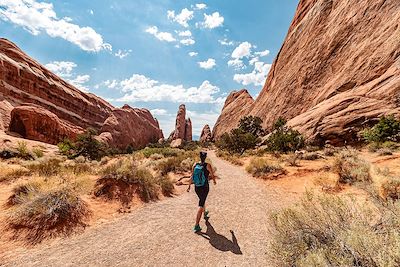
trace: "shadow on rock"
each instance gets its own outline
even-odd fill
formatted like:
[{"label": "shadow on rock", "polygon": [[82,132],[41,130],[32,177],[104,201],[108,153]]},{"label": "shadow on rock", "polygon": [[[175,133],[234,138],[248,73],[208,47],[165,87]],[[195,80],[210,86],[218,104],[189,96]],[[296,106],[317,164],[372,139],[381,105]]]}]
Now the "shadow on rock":
[{"label": "shadow on rock", "polygon": [[234,231],[230,230],[232,237],[232,241],[230,240],[226,237],[222,235],[217,233],[214,228],[208,220],[206,222],[207,229],[205,233],[202,232],[198,233],[201,236],[208,240],[213,247],[223,252],[230,251],[235,254],[240,255],[242,255],[242,252],[235,236]]}]

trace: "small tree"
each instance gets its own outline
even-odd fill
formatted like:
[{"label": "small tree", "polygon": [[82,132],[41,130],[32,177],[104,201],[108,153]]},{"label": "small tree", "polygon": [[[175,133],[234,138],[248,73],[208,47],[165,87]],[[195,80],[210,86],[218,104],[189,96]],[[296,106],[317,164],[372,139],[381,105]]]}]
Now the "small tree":
[{"label": "small tree", "polygon": [[78,134],[77,140],[75,144],[75,146],[77,149],[77,154],[89,158],[93,160],[96,160],[101,158],[103,154],[104,148],[102,143],[95,139],[96,134],[97,136],[97,132],[96,130],[92,128],[88,128],[83,134],[79,135]]},{"label": "small tree", "polygon": [[260,141],[260,139],[252,134],[253,133],[244,132],[242,129],[238,128],[233,130],[232,130],[230,134],[226,133],[222,135],[220,139],[217,142],[217,146],[221,149],[226,150],[232,153],[234,153],[243,154],[246,150],[254,148]]},{"label": "small tree", "polygon": [[379,121],[376,125],[371,128],[362,131],[362,135],[364,139],[368,142],[379,142],[377,143],[388,141],[396,141],[396,142],[400,141],[400,121],[396,119],[393,115],[388,116],[381,117]]},{"label": "small tree", "polygon": [[286,153],[291,151],[293,152],[303,147],[304,145],[304,139],[302,135],[298,131],[286,126],[286,122],[283,118],[279,118],[274,125],[274,132],[270,135],[266,141],[267,146],[269,151],[277,151]]},{"label": "small tree", "polygon": [[242,118],[239,123],[239,129],[240,129],[244,132],[253,134],[255,137],[259,137],[265,135],[265,131],[262,127],[261,125],[263,121],[262,120],[261,118],[253,116],[247,116],[243,118]]}]

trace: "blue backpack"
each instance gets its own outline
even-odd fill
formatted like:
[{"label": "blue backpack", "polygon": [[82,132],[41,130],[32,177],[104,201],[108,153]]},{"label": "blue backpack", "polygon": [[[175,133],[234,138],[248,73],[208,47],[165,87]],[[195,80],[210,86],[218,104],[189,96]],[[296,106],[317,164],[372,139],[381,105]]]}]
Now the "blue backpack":
[{"label": "blue backpack", "polygon": [[207,179],[205,175],[205,172],[206,164],[203,165],[199,163],[196,163],[193,173],[193,183],[194,183],[196,187],[204,186],[206,183]]}]

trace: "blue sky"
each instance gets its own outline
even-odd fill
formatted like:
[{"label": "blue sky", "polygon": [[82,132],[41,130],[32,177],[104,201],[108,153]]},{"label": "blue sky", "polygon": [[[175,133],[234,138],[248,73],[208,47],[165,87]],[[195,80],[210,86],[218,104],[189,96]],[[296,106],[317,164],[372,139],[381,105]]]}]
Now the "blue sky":
[{"label": "blue sky", "polygon": [[212,1],[134,0],[59,1],[31,0],[0,0],[0,36],[11,40],[32,57],[82,90],[93,93],[104,98],[117,107],[127,103],[132,106],[148,108],[159,121],[166,138],[174,126],[175,117],[179,104],[186,103],[188,114],[192,119],[194,135],[198,136],[204,124],[208,123],[212,127],[219,114],[226,96],[233,90],[247,88],[253,96],[257,96],[261,89],[272,62],[280,48],[296,9],[297,1],[291,0],[216,0]]}]

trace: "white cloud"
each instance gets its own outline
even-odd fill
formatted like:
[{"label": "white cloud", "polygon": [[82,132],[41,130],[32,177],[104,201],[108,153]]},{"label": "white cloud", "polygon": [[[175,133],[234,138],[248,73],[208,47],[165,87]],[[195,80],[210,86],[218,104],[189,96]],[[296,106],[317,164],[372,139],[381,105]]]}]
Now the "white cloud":
[{"label": "white cloud", "polygon": [[153,109],[149,111],[153,114],[151,115],[167,115],[167,110],[163,109]]},{"label": "white cloud", "polygon": [[232,41],[230,41],[226,38],[222,40],[218,40],[218,42],[222,45],[226,46],[230,46],[234,45],[234,42]]},{"label": "white cloud", "polygon": [[216,95],[221,91],[218,87],[213,85],[208,81],[204,81],[199,87],[192,87],[186,88],[182,85],[177,85],[163,84],[155,80],[153,80],[143,75],[135,74],[128,79],[123,80],[118,83],[118,89],[119,89],[126,94],[116,101],[123,102],[136,102],[140,101],[145,102],[156,102],[163,101],[179,103],[219,103],[223,100]]},{"label": "white cloud", "polygon": [[203,127],[207,124],[209,125],[211,129],[213,128],[220,114],[221,113],[211,111],[209,112],[202,112],[187,110],[187,116],[191,118],[193,130],[193,135],[198,136],[200,136]]},{"label": "white cloud", "polygon": [[253,65],[257,62],[259,62],[259,57],[256,57],[252,58],[249,62],[250,65]]},{"label": "white cloud", "polygon": [[121,59],[125,58],[125,57],[129,56],[132,51],[133,50],[127,50],[123,51],[119,49],[117,53],[115,53],[115,56],[120,58]]},{"label": "white cloud", "polygon": [[187,46],[195,44],[195,40],[191,38],[186,38],[188,39],[184,39],[180,41],[180,43]]},{"label": "white cloud", "polygon": [[157,26],[153,26],[146,29],[146,32],[154,36],[161,41],[173,42],[177,40],[172,36],[172,34],[168,32],[159,32],[159,31]]},{"label": "white cloud", "polygon": [[252,54],[251,53],[252,44],[248,42],[243,42],[237,47],[236,47],[232,53],[231,57],[235,59],[241,59],[244,57],[248,57]]},{"label": "white cloud", "polygon": [[269,50],[263,50],[265,51],[257,52],[255,54],[256,56],[263,57],[267,56],[271,53],[270,52]]},{"label": "white cloud", "polygon": [[88,12],[92,15],[94,15],[94,11],[90,9]]},{"label": "white cloud", "polygon": [[207,69],[207,70],[210,69],[214,68],[216,65],[216,63],[215,59],[210,58],[206,61],[198,62],[198,63],[200,67],[200,68]]},{"label": "white cloud", "polygon": [[187,30],[185,31],[178,31],[178,35],[182,37],[191,37],[192,35],[191,31]]},{"label": "white cloud", "polygon": [[241,69],[245,68],[245,66],[242,60],[236,58],[236,59],[229,60],[227,64],[229,65],[227,66],[231,66],[236,68],[237,69]]},{"label": "white cloud", "polygon": [[220,12],[214,12],[212,15],[204,14],[204,21],[202,25],[206,28],[212,29],[215,28],[222,26],[224,21],[224,17],[223,17],[218,13]]},{"label": "white cloud", "polygon": [[182,26],[187,28],[189,26],[188,22],[193,19],[194,15],[193,14],[194,12],[185,8],[180,11],[182,12],[176,15],[174,11],[168,10],[167,12],[167,18],[178,23]]},{"label": "white cloud", "polygon": [[90,75],[79,75],[75,78],[70,80],[66,80],[74,86],[81,90],[85,92],[88,92],[89,90],[85,84],[90,80]]},{"label": "white cloud", "polygon": [[241,74],[235,74],[233,80],[246,86],[247,85],[254,84],[255,86],[259,86],[264,84],[269,71],[271,67],[271,64],[269,64],[261,62],[256,62],[254,68],[254,69],[251,73]]},{"label": "white cloud", "polygon": [[45,65],[47,69],[48,69],[52,72],[60,76],[65,78],[73,76],[72,75],[72,73],[73,69],[77,67],[77,64],[73,62],[65,61],[54,61]]},{"label": "white cloud", "polygon": [[39,2],[35,0],[0,0],[0,18],[6,21],[13,23],[22,27],[34,35],[37,35],[43,32],[47,33],[50,37],[58,37],[66,40],[78,46],[85,51],[97,52],[104,49],[109,50],[111,49],[111,45],[104,42],[102,36],[96,32],[92,27],[81,27],[78,25],[71,23],[71,18],[58,18],[56,13],[53,8],[53,3]]},{"label": "white cloud", "polygon": [[77,66],[77,64],[73,62],[65,61],[54,61],[44,65],[47,68],[52,72],[64,79],[71,84],[81,90],[85,92],[89,91],[85,84],[90,80],[90,75],[77,75],[76,77],[73,71]]},{"label": "white cloud", "polygon": [[207,5],[203,3],[198,3],[200,4],[196,4],[195,6],[197,10],[200,10],[208,8],[207,7]]},{"label": "white cloud", "polygon": [[107,87],[111,89],[113,89],[117,87],[118,85],[118,84],[117,80],[106,80],[103,84]]},{"label": "white cloud", "polygon": [[188,53],[190,57],[193,57],[198,55],[198,53],[196,52],[190,52]]}]

